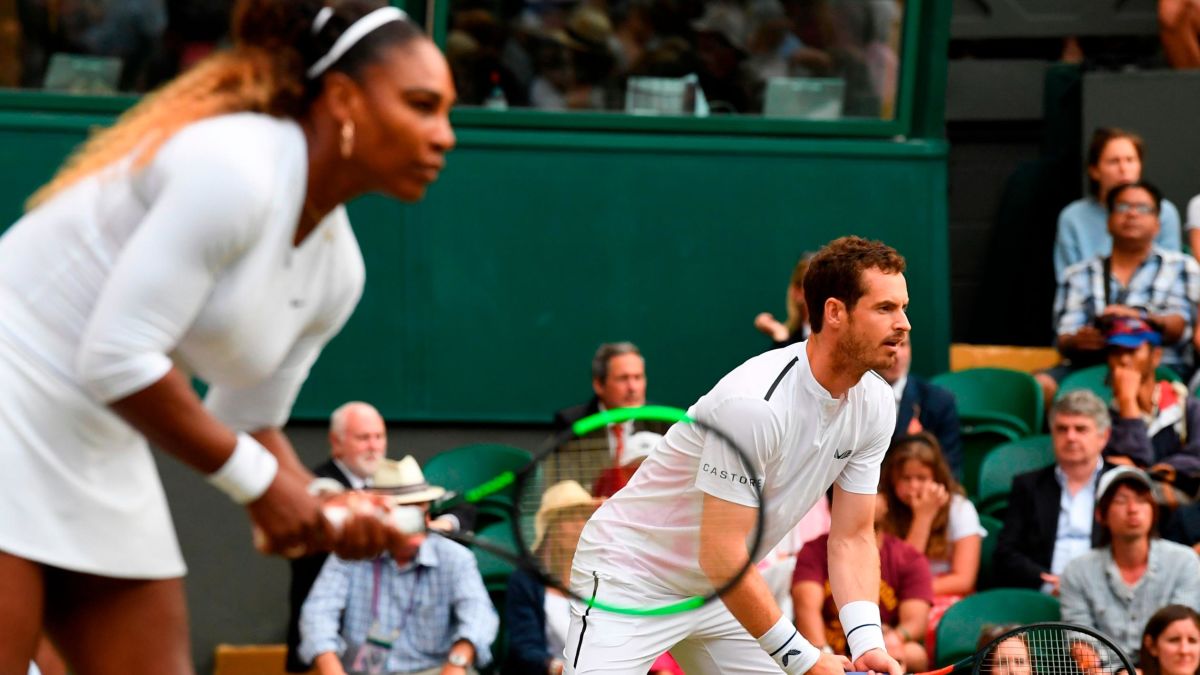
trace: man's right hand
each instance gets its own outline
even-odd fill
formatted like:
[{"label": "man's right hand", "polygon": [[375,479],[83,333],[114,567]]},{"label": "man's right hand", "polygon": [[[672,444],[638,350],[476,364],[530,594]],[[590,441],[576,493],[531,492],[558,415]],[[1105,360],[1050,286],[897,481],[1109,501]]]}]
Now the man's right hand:
[{"label": "man's right hand", "polygon": [[897,661],[881,648],[872,648],[860,655],[852,666],[859,671],[879,673],[883,675],[903,675],[903,671]]},{"label": "man's right hand", "polygon": [[822,652],[818,660],[807,672],[808,675],[844,675],[844,673],[852,668],[852,664],[848,658],[842,655]]}]

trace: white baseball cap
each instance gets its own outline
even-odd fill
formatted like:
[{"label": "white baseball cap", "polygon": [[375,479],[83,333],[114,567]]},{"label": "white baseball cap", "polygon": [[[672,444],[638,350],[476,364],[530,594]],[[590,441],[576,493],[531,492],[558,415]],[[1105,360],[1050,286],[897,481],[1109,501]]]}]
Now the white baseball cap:
[{"label": "white baseball cap", "polygon": [[640,431],[631,435],[621,454],[621,466],[627,466],[636,461],[648,457],[663,436],[657,433],[649,431]]}]

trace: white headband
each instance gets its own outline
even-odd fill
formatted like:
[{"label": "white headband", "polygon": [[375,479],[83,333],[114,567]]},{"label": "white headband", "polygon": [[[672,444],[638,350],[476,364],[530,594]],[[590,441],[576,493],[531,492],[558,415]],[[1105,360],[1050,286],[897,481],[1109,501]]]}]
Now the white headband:
[{"label": "white headband", "polygon": [[[386,6],[373,11],[363,16],[348,27],[338,38],[327,53],[310,67],[305,74],[310,79],[315,79],[323,73],[364,37],[381,26],[391,22],[404,20],[407,16],[403,11],[396,7]],[[317,20],[321,18],[319,12]]]}]

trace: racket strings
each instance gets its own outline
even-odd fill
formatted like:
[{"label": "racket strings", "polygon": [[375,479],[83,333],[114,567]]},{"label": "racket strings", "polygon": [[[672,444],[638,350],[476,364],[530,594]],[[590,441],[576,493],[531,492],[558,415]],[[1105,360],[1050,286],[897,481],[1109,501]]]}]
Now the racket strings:
[{"label": "racket strings", "polygon": [[592,491],[602,473],[613,464],[605,438],[584,437],[567,441],[540,462],[535,473],[520,492],[517,510],[523,542],[545,574],[564,585],[569,584],[569,567],[583,526],[599,503]]},{"label": "racket strings", "polygon": [[1116,675],[1125,671],[1123,660],[1108,647],[1088,634],[1065,627],[1047,627],[1029,629],[1000,640],[981,656],[978,671],[980,675]]}]

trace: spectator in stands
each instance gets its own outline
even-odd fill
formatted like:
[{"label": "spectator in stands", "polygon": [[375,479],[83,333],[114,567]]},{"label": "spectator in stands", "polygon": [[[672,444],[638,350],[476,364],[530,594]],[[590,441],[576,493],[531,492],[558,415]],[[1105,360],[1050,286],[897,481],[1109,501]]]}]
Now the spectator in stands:
[{"label": "spectator in stands", "polygon": [[[1071,203],[1060,213],[1054,250],[1055,277],[1060,284],[1064,281],[1067,268],[1073,264],[1109,254],[1113,246],[1107,224],[1110,210],[1105,208],[1110,190],[1117,186],[1141,181],[1144,157],[1144,144],[1139,135],[1117,128],[1099,128],[1094,131],[1087,154],[1088,195]],[[1162,250],[1179,252],[1181,245],[1179,212],[1171,202],[1164,200],[1160,212],[1161,227],[1153,241]]]},{"label": "spectator in stands", "polygon": [[904,340],[893,367],[878,372],[893,388],[897,404],[895,438],[927,431],[937,438],[945,460],[955,477],[961,480],[964,460],[957,408],[953,394],[909,372],[912,358],[911,340]]},{"label": "spectator in stands", "polygon": [[1112,466],[1104,463],[1101,454],[1109,438],[1111,422],[1107,406],[1090,390],[1076,390],[1065,393],[1051,408],[1049,421],[1055,459],[1051,466],[1014,477],[1006,518],[995,549],[993,568],[1002,586],[1038,589],[1056,596],[1059,590],[1059,578],[1067,563],[1091,549],[1099,540],[1100,529],[1095,522],[1096,485],[1103,470]]},{"label": "spectator in stands", "polygon": [[[930,607],[933,601],[933,587],[928,563],[921,552],[885,530],[884,524],[888,511],[888,500],[879,492],[875,512],[875,531],[880,554],[880,615],[884,625],[884,639],[889,654],[898,661],[905,672],[920,672],[927,669],[928,657],[921,642],[927,626]],[[828,563],[828,534],[824,534],[805,545],[797,555],[792,590],[796,627],[811,644],[831,652],[850,655],[829,584]]]},{"label": "spectator in stands", "polygon": [[[23,30],[24,72],[22,78],[24,86],[41,87],[45,85],[48,68],[56,54],[115,58],[118,62],[118,81],[110,82],[114,89],[105,93],[143,89],[146,64],[157,50],[167,24],[166,4],[164,0],[95,0],[88,2],[54,3],[20,0],[17,7]],[[95,61],[85,61],[84,70],[95,66]]]},{"label": "spectator in stands", "polygon": [[[311,469],[316,477],[335,480],[347,489],[361,489],[371,487],[372,478],[387,455],[387,430],[383,419],[379,412],[368,403],[353,401],[341,405],[331,415],[328,437],[330,448],[330,459]],[[308,672],[313,664],[302,661],[297,651],[300,643],[299,624],[300,610],[329,554],[322,553],[291,560],[291,578],[289,590],[289,620],[287,638],[287,672]],[[469,529],[473,520],[471,511],[460,510],[431,521],[430,528],[446,530]]]},{"label": "spectator in stands", "polygon": [[1161,42],[1168,62],[1174,69],[1193,69],[1200,68],[1200,6],[1193,0],[1158,0],[1158,16]]},{"label": "spectator in stands", "polygon": [[1063,572],[1060,597],[1063,621],[1092,627],[1112,637],[1115,644],[1131,659],[1137,659],[1144,623],[1148,617],[1167,604],[1185,604],[1194,608],[1200,603],[1200,563],[1195,552],[1184,546],[1161,539],[1156,534],[1157,509],[1150,477],[1139,468],[1120,466],[1103,473],[1098,488],[1097,514],[1101,527],[1101,548],[1096,548],[1070,562]]},{"label": "spectator in stands", "polygon": [[[1024,637],[1019,635],[1005,639],[997,644],[986,657],[987,661],[978,671],[990,675],[1031,675],[1033,671],[1028,645]],[[1003,625],[986,626],[982,629],[976,647],[981,650],[1006,633],[1020,627],[1016,624],[1001,624]]]},{"label": "spectator in stands", "polygon": [[[404,536],[390,529],[388,551],[373,561],[347,561],[333,555],[326,561],[301,612],[299,657],[315,664],[320,675],[341,675],[345,672],[415,673],[447,675],[470,672],[473,666],[487,666],[491,660],[490,647],[498,631],[498,619],[471,551],[441,536]],[[400,461],[383,460],[373,477],[372,490],[387,495],[392,507],[415,506],[427,514],[430,503],[445,493],[444,488],[428,485],[416,461],[410,456]]]},{"label": "spectator in stands", "polygon": [[[562,656],[570,620],[569,598],[556,589],[544,587],[534,575],[519,568],[510,575],[505,603],[505,625],[508,630],[508,652],[503,672],[512,675],[541,674],[559,675],[563,668]],[[532,548],[545,569],[565,579],[570,578],[570,566],[582,527],[600,502],[575,481],[564,481],[546,489],[534,521],[535,535]]]},{"label": "spectator in stands", "polygon": [[805,253],[798,261],[793,269],[787,291],[786,304],[787,312],[785,321],[781,322],[769,312],[761,312],[754,319],[754,327],[773,341],[773,348],[785,346],[805,340],[811,332],[808,322],[808,314],[803,292],[803,281],[812,253]]},{"label": "spectator in stands", "polygon": [[607,15],[599,9],[583,4],[571,13],[563,27],[550,31],[546,36],[550,44],[543,44],[544,71],[532,81],[529,100],[534,107],[545,110],[604,110],[610,108],[612,77],[616,61],[610,43],[614,40],[612,25]]},{"label": "spectator in stands", "polygon": [[1200,259],[1200,194],[1192,197],[1188,202],[1186,209],[1186,216],[1184,228],[1187,235],[1186,241],[1191,251],[1192,255]]},{"label": "spectator in stands", "polygon": [[1142,675],[1195,675],[1200,669],[1200,614],[1190,606],[1176,604],[1160,608],[1148,621],[1142,636],[1139,660]]},{"label": "spectator in stands", "polygon": [[[604,410],[642,406],[646,404],[647,382],[644,359],[636,345],[630,342],[603,343],[595,353],[591,367],[594,396],[589,402],[555,412],[554,425],[557,430],[567,429],[578,420]],[[615,464],[619,465],[621,456],[628,440],[636,431],[649,430],[660,432],[666,431],[663,424],[628,421],[622,424],[611,425],[605,430],[598,430],[582,440],[599,442],[608,448]]]},{"label": "spectator in stands", "polygon": [[[331,416],[328,438],[331,450],[330,459],[311,469],[316,477],[333,479],[348,489],[360,489],[370,486],[371,478],[386,456],[387,444],[386,428],[382,417],[372,405],[361,402],[348,402],[336,409]],[[301,659],[298,652],[300,641],[299,621],[301,608],[329,554],[322,553],[291,560],[291,578],[289,592],[289,619],[287,639],[287,671],[296,673],[309,672],[312,664]]]},{"label": "spectator in stands", "polygon": [[652,15],[653,0],[631,0],[623,5],[612,7],[615,44],[614,55],[617,71],[623,74],[633,72],[642,62],[647,52],[651,48],[657,37]]},{"label": "spectator in stands", "polygon": [[974,592],[979,569],[982,538],[987,534],[980,524],[978,513],[951,474],[936,438],[927,431],[894,440],[881,469],[881,490],[887,498],[888,513],[883,525],[886,531],[905,540],[928,558],[933,578],[933,591],[943,609],[957,599]]},{"label": "spectator in stands", "polygon": [[1173,368],[1185,379],[1191,372],[1192,329],[1196,315],[1196,304],[1200,299],[1200,264],[1190,256],[1158,248],[1153,241],[1160,229],[1158,215],[1163,204],[1161,192],[1146,182],[1118,185],[1107,193],[1112,255],[1098,255],[1068,268],[1059,286],[1055,301],[1055,326],[1058,348],[1064,357],[1064,363],[1035,375],[1048,401],[1053,399],[1062,378],[1076,369],[1102,362],[1105,356],[1105,331],[1112,321],[1121,316],[1141,318],[1161,333],[1164,346],[1162,363]]},{"label": "spectator in stands", "polygon": [[718,1],[708,3],[702,16],[692,23],[696,39],[696,53],[700,67],[698,75],[701,87],[712,111],[716,113],[755,113],[761,110],[760,91],[761,83],[756,81],[747,64],[746,17],[738,5]]},{"label": "spectator in stands", "polygon": [[1187,389],[1181,382],[1157,379],[1156,370],[1162,358],[1161,335],[1141,319],[1133,317],[1118,317],[1112,323],[1107,333],[1108,361],[1113,392],[1112,433],[1103,455],[1112,463],[1132,464],[1144,468],[1165,468],[1173,473],[1182,472],[1193,474],[1200,471],[1200,408],[1200,402],[1188,396]]}]

